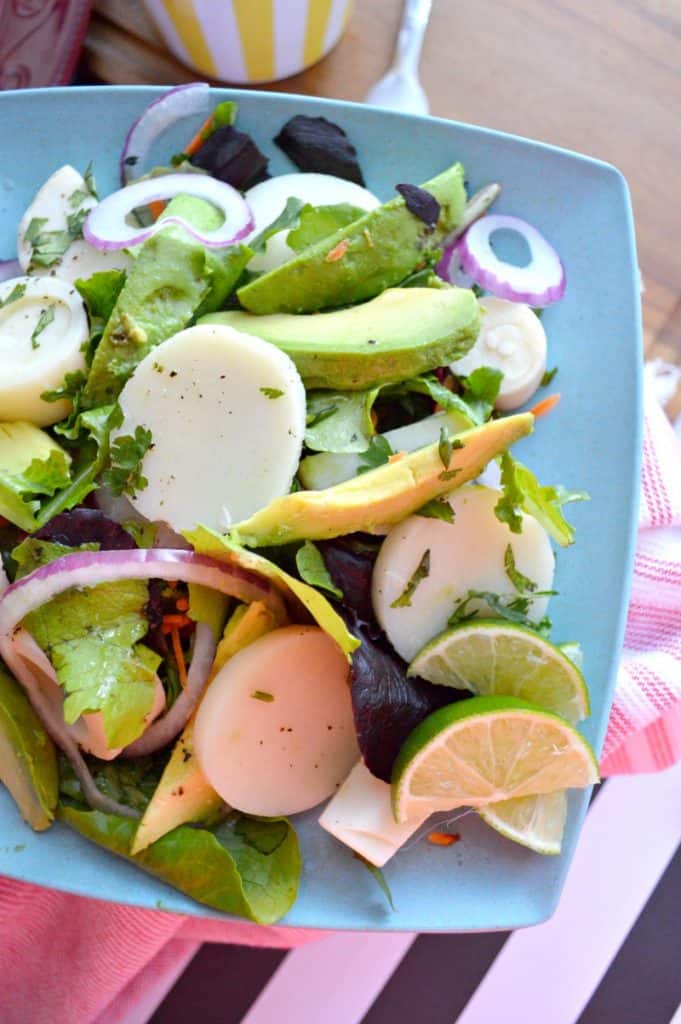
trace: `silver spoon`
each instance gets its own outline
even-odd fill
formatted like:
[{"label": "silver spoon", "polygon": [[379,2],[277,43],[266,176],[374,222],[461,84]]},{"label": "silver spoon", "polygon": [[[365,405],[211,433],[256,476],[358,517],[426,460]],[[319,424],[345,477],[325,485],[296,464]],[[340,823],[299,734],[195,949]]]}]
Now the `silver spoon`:
[{"label": "silver spoon", "polygon": [[396,45],[394,59],[390,69],[369,91],[364,99],[366,103],[377,106],[415,114],[429,114],[429,102],[418,77],[418,65],[425,32],[431,12],[432,0],[405,0],[400,28]]}]

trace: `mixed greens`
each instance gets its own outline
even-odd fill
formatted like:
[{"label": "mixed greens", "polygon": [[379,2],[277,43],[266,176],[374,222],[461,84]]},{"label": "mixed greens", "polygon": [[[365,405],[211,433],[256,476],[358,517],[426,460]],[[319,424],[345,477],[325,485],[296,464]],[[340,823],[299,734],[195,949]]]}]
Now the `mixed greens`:
[{"label": "mixed greens", "polygon": [[[200,83],[164,93],[131,127],[121,155],[122,189],[100,200],[92,170],[58,169],[38,193],[18,226],[18,264],[7,267],[0,288],[0,776],[29,825],[40,831],[57,819],[203,903],[265,924],[280,919],[295,900],[302,864],[292,815],[329,800],[319,823],[376,872],[441,803],[428,801],[416,784],[436,721],[456,731],[467,718],[466,692],[527,697],[528,687],[484,673],[484,650],[467,677],[453,668],[459,633],[492,622],[497,650],[516,643],[518,672],[528,643],[553,667],[528,693],[535,704],[576,722],[589,708],[580,696],[574,717],[563,711],[565,687],[581,694],[580,674],[548,640],[554,561],[550,539],[564,547],[575,540],[562,506],[586,495],[543,484],[508,449],[534,429],[534,411],[515,411],[556,374],[546,371],[546,336],[535,309],[561,297],[566,281],[560,260],[538,232],[514,218],[495,218],[524,233],[537,257],[526,269],[484,256],[496,222],[485,211],[501,190],[493,185],[469,199],[458,162],[421,184],[400,182],[383,201],[366,189],[357,151],[341,127],[321,118],[293,117],[274,140],[302,171],[270,178],[260,144],[239,127],[235,103],[219,103],[183,150],[152,170],[145,169],[148,147],[175,118],[204,113],[211,91]],[[495,824],[509,820],[502,796],[535,801],[593,779],[574,767],[533,789],[497,781],[488,793],[463,795]],[[512,713],[539,714],[535,705],[483,705],[470,708],[504,723]],[[543,841],[514,827],[512,838],[540,850]]]}]

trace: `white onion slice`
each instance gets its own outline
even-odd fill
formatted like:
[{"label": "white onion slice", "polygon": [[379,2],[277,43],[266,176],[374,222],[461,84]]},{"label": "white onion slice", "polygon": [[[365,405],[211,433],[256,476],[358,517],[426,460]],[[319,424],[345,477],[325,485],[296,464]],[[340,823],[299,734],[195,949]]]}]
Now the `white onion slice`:
[{"label": "white onion slice", "polygon": [[200,82],[182,85],[171,89],[148,105],[130,128],[125,139],[120,159],[120,175],[122,184],[126,185],[132,177],[139,177],[141,173],[140,169],[153,143],[169,126],[178,120],[205,112],[208,108],[210,100],[210,88],[208,84]]},{"label": "white onion slice", "polygon": [[211,627],[204,623],[197,623],[195,632],[193,652],[188,672],[186,685],[166,714],[152,723],[138,739],[123,750],[123,757],[128,758],[148,755],[170,742],[183,729],[192,713],[197,706],[207,682],[215,656],[216,644]]},{"label": "white onion slice", "polygon": [[50,562],[10,585],[0,596],[0,643],[30,613],[64,591],[73,587],[89,587],[116,580],[158,578],[200,584],[248,603],[260,599],[278,616],[285,616],[283,600],[269,581],[248,570],[187,551],[168,549],[134,549],[72,553]]},{"label": "white onion slice", "polygon": [[[459,241],[462,270],[478,285],[497,297],[512,301],[523,302],[535,307],[544,307],[563,298],[566,285],[566,275],[559,256],[537,229],[523,220],[513,216],[492,214],[484,217],[473,223]],[[526,266],[520,267],[499,259],[491,248],[490,237],[496,231],[503,229],[514,231],[523,236],[529,247],[532,259]]]},{"label": "white onion slice", "polygon": [[[176,173],[136,182],[109,195],[92,208],[83,226],[83,236],[90,245],[107,252],[140,244],[169,224],[178,224],[207,247],[218,248],[225,247],[247,236],[253,228],[253,219],[247,202],[235,188],[210,176],[185,173]],[[132,210],[158,200],[167,200],[179,194],[191,195],[213,204],[224,216],[223,224],[211,231],[200,231],[180,216],[168,216],[144,228],[126,223],[126,219]]]}]

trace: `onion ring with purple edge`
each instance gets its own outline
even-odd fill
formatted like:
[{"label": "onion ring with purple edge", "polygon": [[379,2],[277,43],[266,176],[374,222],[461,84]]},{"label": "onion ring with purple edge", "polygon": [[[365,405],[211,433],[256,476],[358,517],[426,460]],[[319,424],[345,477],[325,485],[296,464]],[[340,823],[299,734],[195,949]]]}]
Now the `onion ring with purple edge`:
[{"label": "onion ring with purple edge", "polygon": [[169,127],[177,121],[206,111],[209,105],[210,87],[206,82],[186,84],[172,88],[147,106],[140,116],[133,122],[126,136],[119,161],[121,185],[127,185],[133,175],[133,170],[143,163],[154,141]]},{"label": "onion ring with purple edge", "polygon": [[436,275],[451,284],[463,288],[470,289],[475,282],[472,277],[464,272],[461,265],[461,238],[457,237],[446,246],[440,259],[435,268]]},{"label": "onion ring with purple edge", "polygon": [[173,740],[184,727],[198,704],[209,677],[216,651],[216,644],[211,627],[199,622],[196,626],[192,655],[187,677],[187,684],[166,714],[152,723],[138,739],[124,749],[121,756],[125,758],[149,755]]},{"label": "onion ring with purple edge", "polygon": [[[493,214],[481,218],[472,224],[460,239],[461,266],[464,272],[470,275],[475,283],[497,297],[518,302],[523,302],[535,307],[543,307],[560,300],[565,292],[566,282],[565,270],[557,253],[536,228],[517,217],[507,215]],[[516,232],[524,238],[530,250],[531,260],[526,266],[520,267],[499,259],[490,246],[490,236],[501,228]]]},{"label": "onion ring with purple edge", "polygon": [[[197,174],[177,173],[139,181],[125,187],[108,196],[91,209],[83,226],[83,238],[92,246],[104,251],[118,250],[140,244],[162,229],[172,224],[179,225],[200,242],[210,248],[224,248],[244,238],[251,232],[254,222],[248,203],[235,188],[212,177]],[[206,200],[220,210],[224,217],[223,223],[214,231],[200,231],[182,218],[176,215],[163,218],[144,228],[126,223],[126,218],[134,209],[158,200],[167,200],[179,194],[185,194]]]},{"label": "onion ring with purple edge", "polygon": [[114,580],[159,578],[201,584],[247,603],[260,599],[278,616],[284,616],[284,604],[280,595],[269,581],[248,570],[191,552],[171,549],[134,549],[126,550],[75,552],[54,560],[11,584],[0,596],[0,642],[9,637],[16,626],[30,613],[64,591],[73,587],[89,587]]}]

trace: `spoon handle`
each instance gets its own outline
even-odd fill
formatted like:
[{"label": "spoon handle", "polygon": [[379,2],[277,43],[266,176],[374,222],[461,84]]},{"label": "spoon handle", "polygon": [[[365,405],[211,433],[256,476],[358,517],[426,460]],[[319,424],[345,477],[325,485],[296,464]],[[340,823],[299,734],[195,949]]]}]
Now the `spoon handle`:
[{"label": "spoon handle", "polygon": [[400,28],[395,51],[394,67],[403,70],[408,70],[415,73],[417,69],[425,33],[432,7],[432,0],[405,0]]}]

